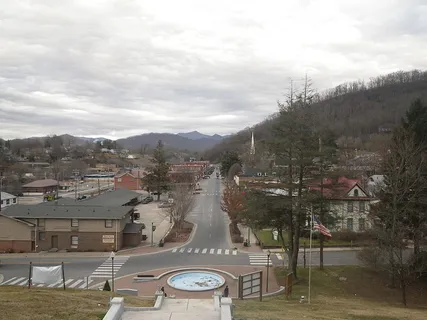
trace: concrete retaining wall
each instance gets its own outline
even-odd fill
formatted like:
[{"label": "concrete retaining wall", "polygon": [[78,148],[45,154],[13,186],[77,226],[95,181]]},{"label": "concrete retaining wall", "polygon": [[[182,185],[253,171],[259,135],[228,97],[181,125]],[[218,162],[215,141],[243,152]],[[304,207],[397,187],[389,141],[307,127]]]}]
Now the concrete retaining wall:
[{"label": "concrete retaining wall", "polygon": [[114,297],[110,302],[110,307],[107,313],[104,317],[103,320],[121,320],[124,312],[124,298],[120,297]]}]

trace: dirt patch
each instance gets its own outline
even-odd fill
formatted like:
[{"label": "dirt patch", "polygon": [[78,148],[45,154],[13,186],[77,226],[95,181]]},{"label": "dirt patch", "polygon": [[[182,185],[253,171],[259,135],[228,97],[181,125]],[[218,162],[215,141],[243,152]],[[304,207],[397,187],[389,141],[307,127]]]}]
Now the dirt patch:
[{"label": "dirt patch", "polygon": [[194,226],[192,223],[185,221],[180,229],[174,225],[168,235],[166,236],[164,240],[166,243],[169,242],[184,242],[188,241]]}]

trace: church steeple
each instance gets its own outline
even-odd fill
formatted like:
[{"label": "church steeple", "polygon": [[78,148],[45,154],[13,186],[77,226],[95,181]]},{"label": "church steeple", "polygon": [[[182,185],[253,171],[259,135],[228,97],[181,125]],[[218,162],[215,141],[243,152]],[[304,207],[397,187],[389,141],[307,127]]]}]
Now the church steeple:
[{"label": "church steeple", "polygon": [[252,130],[251,140],[250,155],[255,155],[255,147],[254,138],[254,134]]}]

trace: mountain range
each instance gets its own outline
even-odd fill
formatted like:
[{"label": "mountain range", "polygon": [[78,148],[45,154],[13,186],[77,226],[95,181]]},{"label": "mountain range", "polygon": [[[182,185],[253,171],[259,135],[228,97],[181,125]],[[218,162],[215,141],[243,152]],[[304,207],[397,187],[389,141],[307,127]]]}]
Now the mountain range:
[{"label": "mountain range", "polygon": [[[203,134],[197,131],[190,131],[192,132],[187,132],[175,134],[167,133],[150,133],[138,135],[116,140],[119,145],[127,149],[139,149],[144,146],[147,146],[153,149],[157,144],[161,139],[166,148],[178,150],[201,151],[211,148],[228,136],[222,136],[217,134],[211,135]],[[66,134],[59,135],[65,145],[83,145],[87,143],[94,143],[101,142],[108,139],[101,137],[92,138],[90,137],[79,137]],[[49,137],[30,137],[32,138],[20,139],[14,139],[10,141],[39,141],[43,142]]]},{"label": "mountain range", "polygon": [[217,134],[211,135],[206,135],[196,131],[191,132],[174,134],[166,133],[149,133],[116,140],[117,143],[123,147],[130,149],[135,149],[145,145],[152,147],[156,146],[159,140],[161,140],[166,148],[170,148],[182,150],[197,151],[202,151],[211,148],[228,136],[221,136]]}]

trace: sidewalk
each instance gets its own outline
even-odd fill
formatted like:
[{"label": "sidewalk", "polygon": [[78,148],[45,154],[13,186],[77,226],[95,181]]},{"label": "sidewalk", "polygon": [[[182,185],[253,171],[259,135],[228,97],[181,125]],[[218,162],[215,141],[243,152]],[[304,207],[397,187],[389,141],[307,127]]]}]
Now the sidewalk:
[{"label": "sidewalk", "polygon": [[[324,252],[333,252],[352,251],[359,251],[363,249],[360,247],[324,247]],[[270,250],[271,253],[281,253],[283,252],[282,249],[278,248],[273,248],[275,249],[263,249],[262,251],[266,252],[269,250]],[[320,248],[312,248],[311,251],[314,252],[320,252]],[[299,253],[303,253],[303,248],[301,247],[300,246]],[[306,252],[310,252],[310,248],[306,248]]]},{"label": "sidewalk", "polygon": [[233,246],[237,248],[240,252],[257,253],[263,252],[260,246],[256,245],[257,239],[255,235],[252,230],[245,226],[238,223],[238,227],[244,240],[248,240],[250,246],[246,247],[242,244],[244,243],[233,243]]}]

